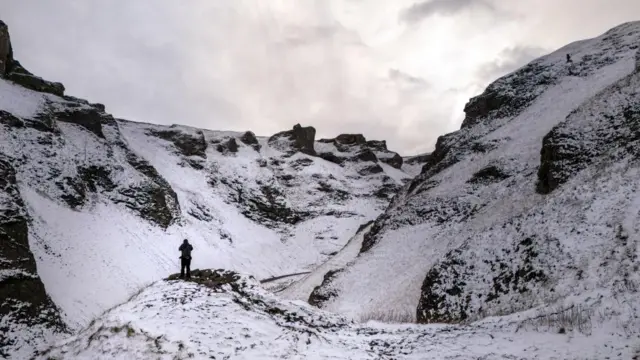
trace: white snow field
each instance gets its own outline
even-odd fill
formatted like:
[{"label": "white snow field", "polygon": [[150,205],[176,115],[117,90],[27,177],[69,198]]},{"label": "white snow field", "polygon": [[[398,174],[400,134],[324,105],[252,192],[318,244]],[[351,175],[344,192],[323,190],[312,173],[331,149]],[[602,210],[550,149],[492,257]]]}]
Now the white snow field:
[{"label": "white snow field", "polygon": [[[635,352],[633,341],[609,332],[610,328],[602,327],[590,336],[575,334],[569,336],[520,326],[523,317],[492,318],[469,326],[430,325],[397,325],[372,322],[360,325],[337,315],[319,310],[300,301],[284,301],[264,290],[247,276],[237,282],[241,284],[239,292],[228,285],[215,289],[184,281],[160,281],[145,289],[126,303],[111,310],[76,335],[60,342],[53,348],[40,355],[37,359],[258,359],[599,359],[631,359]],[[598,336],[599,342],[592,341],[593,336]]]}]

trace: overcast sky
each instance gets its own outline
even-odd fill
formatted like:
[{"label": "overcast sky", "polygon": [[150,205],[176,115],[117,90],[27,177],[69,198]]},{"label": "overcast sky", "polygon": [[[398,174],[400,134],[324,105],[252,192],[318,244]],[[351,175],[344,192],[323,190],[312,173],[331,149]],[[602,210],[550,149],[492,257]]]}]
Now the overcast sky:
[{"label": "overcast sky", "polygon": [[437,136],[460,128],[464,104],[493,80],[540,55],[576,40],[596,36],[623,22],[640,19],[640,0],[211,0],[62,0],[16,0],[0,2],[0,18],[9,25],[16,58],[38,76],[65,83],[68,94],[105,104],[109,112],[126,119],[163,124],[177,123],[218,130],[252,130],[262,136],[291,128],[296,123],[315,126],[319,137],[331,137],[344,132],[362,133],[369,139],[386,139],[390,148],[408,155],[432,150]]}]

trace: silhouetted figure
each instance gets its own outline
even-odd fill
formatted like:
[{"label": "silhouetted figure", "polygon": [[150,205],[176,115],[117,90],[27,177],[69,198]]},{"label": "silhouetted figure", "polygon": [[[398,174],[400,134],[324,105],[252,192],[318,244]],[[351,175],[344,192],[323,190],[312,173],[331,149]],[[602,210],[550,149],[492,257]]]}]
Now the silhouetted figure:
[{"label": "silhouetted figure", "polygon": [[566,55],[567,63],[572,63],[571,55],[569,54]]},{"label": "silhouetted figure", "polygon": [[189,240],[185,239],[179,248],[179,250],[181,253],[180,260],[181,258],[181,265],[180,278],[184,278],[185,274],[185,268],[186,270],[186,279],[190,278],[190,273],[191,253],[193,249],[192,245],[187,241]]}]

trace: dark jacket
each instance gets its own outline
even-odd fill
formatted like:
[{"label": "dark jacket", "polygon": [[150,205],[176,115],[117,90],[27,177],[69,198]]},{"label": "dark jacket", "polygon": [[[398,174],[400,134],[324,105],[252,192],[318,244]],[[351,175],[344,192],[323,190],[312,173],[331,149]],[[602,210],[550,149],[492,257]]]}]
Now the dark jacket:
[{"label": "dark jacket", "polygon": [[179,247],[179,251],[181,251],[181,258],[187,259],[191,259],[191,252],[193,249],[192,245],[188,243],[184,243]]}]

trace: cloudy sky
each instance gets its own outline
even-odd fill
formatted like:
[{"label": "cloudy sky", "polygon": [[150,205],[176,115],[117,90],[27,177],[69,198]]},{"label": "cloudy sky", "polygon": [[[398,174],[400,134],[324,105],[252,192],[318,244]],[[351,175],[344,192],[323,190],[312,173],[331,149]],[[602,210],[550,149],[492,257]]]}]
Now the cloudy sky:
[{"label": "cloudy sky", "polygon": [[390,148],[408,155],[432,150],[437,136],[458,129],[467,99],[480,92],[489,82],[536,57],[575,40],[596,36],[625,21],[640,20],[640,0],[221,0],[64,0],[0,1],[0,17],[9,25],[15,54],[25,67],[42,77],[64,83],[69,94],[105,104],[113,115],[138,121],[166,124],[176,123],[212,129],[252,131],[265,136],[291,127],[296,123],[317,127],[319,137],[331,137],[344,132],[363,133],[369,139],[387,139]]}]

